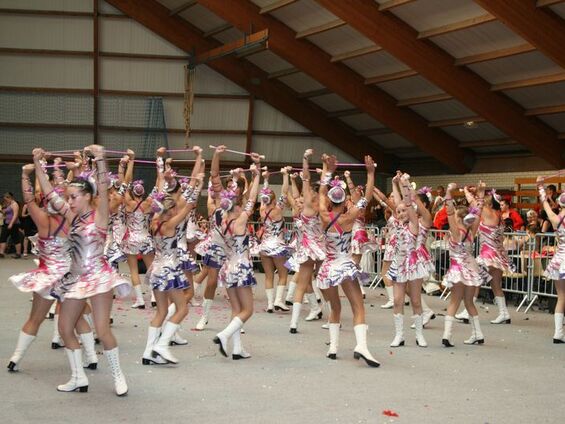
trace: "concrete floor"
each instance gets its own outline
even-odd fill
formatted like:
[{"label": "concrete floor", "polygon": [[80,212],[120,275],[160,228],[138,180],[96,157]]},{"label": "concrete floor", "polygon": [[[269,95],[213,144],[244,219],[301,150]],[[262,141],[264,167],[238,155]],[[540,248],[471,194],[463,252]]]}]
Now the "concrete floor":
[{"label": "concrete floor", "polygon": [[[181,362],[178,366],[154,367],[140,365],[151,310],[131,310],[128,302],[116,302],[114,312],[114,331],[120,343],[122,365],[130,387],[127,398],[115,397],[109,368],[101,356],[98,371],[89,371],[89,394],[56,392],[56,385],[66,382],[69,374],[67,361],[63,351],[49,349],[53,323],[47,320],[24,360],[19,373],[0,372],[0,396],[3,406],[0,420],[3,424],[29,422],[57,423],[76,422],[87,423],[126,422],[149,423],[166,422],[231,423],[419,423],[545,423],[562,422],[565,410],[565,345],[552,345],[552,315],[537,312],[517,313],[512,309],[513,325],[495,326],[487,322],[495,317],[495,307],[487,304],[479,310],[487,344],[480,346],[466,346],[461,343],[469,334],[470,326],[457,324],[454,329],[455,349],[446,349],[440,346],[444,317],[438,316],[425,332],[429,347],[424,349],[416,347],[411,329],[407,330],[407,346],[395,350],[388,347],[393,335],[391,311],[379,308],[384,301],[383,290],[369,291],[366,302],[370,349],[383,366],[372,370],[351,357],[355,343],[350,312],[344,299],[344,313],[338,361],[325,359],[327,331],[320,328],[321,321],[300,323],[298,336],[288,334],[289,314],[265,314],[263,289],[257,291],[256,313],[246,327],[243,343],[254,358],[237,362],[221,357],[210,339],[227,323],[228,305],[222,295],[214,305],[209,327],[203,332],[192,331],[201,309],[192,307],[182,334],[190,340],[189,346],[175,347],[174,352]],[[20,293],[7,282],[7,276],[33,267],[31,260],[2,259],[0,265],[0,354],[5,366],[14,348],[18,332],[29,311],[29,295]],[[446,304],[435,296],[426,299],[436,312],[443,314]],[[392,418],[382,414],[386,409],[396,412],[400,417]]]}]

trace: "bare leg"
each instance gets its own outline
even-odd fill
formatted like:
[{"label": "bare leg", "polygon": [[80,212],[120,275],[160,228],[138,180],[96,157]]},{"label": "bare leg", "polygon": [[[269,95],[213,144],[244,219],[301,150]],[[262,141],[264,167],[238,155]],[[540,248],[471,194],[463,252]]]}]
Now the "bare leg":
[{"label": "bare leg", "polygon": [[350,303],[353,315],[353,325],[355,326],[359,324],[365,324],[365,311],[362,294],[359,283],[355,281],[348,280],[343,282],[341,286],[344,292]]},{"label": "bare leg", "polygon": [[108,292],[91,297],[90,299],[93,317],[97,335],[104,347],[104,350],[111,350],[117,347],[117,342],[111,330],[110,323],[110,317],[113,301],[113,291],[108,291]]},{"label": "bare leg", "polygon": [[35,336],[36,335],[50,308],[54,300],[48,300],[37,294],[33,292],[33,297],[32,306],[29,317],[23,326],[22,331],[27,334]]},{"label": "bare leg", "polygon": [[[74,332],[75,328],[84,308],[86,300],[68,299],[60,303],[61,307],[59,317],[58,326],[59,332],[64,342],[66,348],[73,350],[80,349],[80,346]],[[109,325],[107,320],[107,325]]]}]

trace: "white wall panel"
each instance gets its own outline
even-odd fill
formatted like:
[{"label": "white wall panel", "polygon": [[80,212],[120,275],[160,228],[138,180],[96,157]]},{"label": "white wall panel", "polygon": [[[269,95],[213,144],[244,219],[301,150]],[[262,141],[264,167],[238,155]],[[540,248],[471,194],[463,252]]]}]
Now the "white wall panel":
[{"label": "white wall panel", "polygon": [[[196,98],[194,101],[194,110],[191,119],[191,127],[195,129],[241,130],[247,129],[249,103],[247,99],[242,100],[236,99],[206,99]],[[178,99],[165,99],[164,103],[166,122],[168,128],[184,128],[184,122],[183,109],[184,103],[183,99]]]},{"label": "white wall panel", "polygon": [[306,132],[309,130],[280,112],[268,104],[262,101],[256,101],[254,107],[254,130],[277,131],[283,131]]},{"label": "white wall panel", "polygon": [[32,10],[54,10],[69,11],[92,12],[92,8],[93,4],[92,0],[0,0],[0,8],[8,8]]},{"label": "white wall panel", "polygon": [[101,58],[100,62],[101,72],[101,89],[145,91],[179,92],[184,91],[184,72],[182,63],[149,60],[106,58]]},{"label": "white wall panel", "polygon": [[359,113],[359,114],[338,118],[350,126],[357,130],[364,130],[376,128],[381,128],[385,126],[371,116],[365,113]]},{"label": "white wall panel", "polygon": [[[213,135],[195,134],[190,137],[189,146],[199,146],[203,148],[203,158],[207,161],[206,168],[210,170],[210,160],[212,159],[213,151],[208,145],[226,145],[229,149],[241,151],[245,151],[246,143],[246,137],[241,135]],[[184,135],[176,134],[168,136],[168,144],[171,149],[181,149],[185,147]],[[243,164],[245,160],[244,156],[231,153],[226,153],[221,156],[223,161],[240,162]],[[187,153],[182,153],[178,154],[174,154],[172,157],[192,159],[194,155]]]},{"label": "white wall panel", "polygon": [[253,150],[265,155],[268,162],[295,163],[301,162],[303,154],[306,149],[311,148],[315,151],[313,162],[318,162],[322,153],[333,154],[337,156],[339,161],[344,162],[358,162],[354,158],[323,139],[314,137],[286,137],[264,136],[255,136],[253,139]]},{"label": "white wall panel", "polygon": [[199,93],[216,94],[247,94],[246,90],[232,82],[207,66],[198,66],[196,70],[195,83],[195,92]]},{"label": "white wall panel", "polygon": [[17,86],[42,87],[83,88],[92,88],[93,82],[93,71],[92,60],[89,58],[82,58],[70,57],[66,58],[56,57],[31,57],[4,55],[0,57],[0,85]]},{"label": "white wall panel", "polygon": [[93,51],[93,27],[91,18],[84,18],[44,16],[4,15],[0,18],[0,47],[40,49]]},{"label": "white wall panel", "polygon": [[2,128],[0,131],[0,150],[3,154],[26,155],[30,154],[35,147],[42,147],[48,150],[58,150],[81,149],[85,146],[92,144],[93,140],[92,132],[86,131],[55,130],[43,129],[16,129]]},{"label": "white wall panel", "polygon": [[149,54],[172,55],[187,56],[184,52],[168,42],[140,24],[132,20],[115,19],[107,18],[109,19],[102,18],[100,25],[100,50],[106,52],[115,52],[128,53]]}]

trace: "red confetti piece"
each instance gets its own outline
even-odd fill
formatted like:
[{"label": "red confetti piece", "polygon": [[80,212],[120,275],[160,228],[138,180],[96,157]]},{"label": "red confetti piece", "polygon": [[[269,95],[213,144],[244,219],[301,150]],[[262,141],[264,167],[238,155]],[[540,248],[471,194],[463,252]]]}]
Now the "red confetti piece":
[{"label": "red confetti piece", "polygon": [[382,414],[386,416],[393,417],[399,417],[399,415],[395,412],[391,410],[383,410]]}]

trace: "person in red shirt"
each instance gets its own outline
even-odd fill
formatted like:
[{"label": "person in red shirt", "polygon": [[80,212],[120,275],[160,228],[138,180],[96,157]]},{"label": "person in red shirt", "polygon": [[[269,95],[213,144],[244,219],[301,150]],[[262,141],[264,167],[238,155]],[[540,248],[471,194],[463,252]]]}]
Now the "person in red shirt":
[{"label": "person in red shirt", "polygon": [[508,200],[504,199],[500,200],[501,215],[502,219],[510,218],[513,223],[513,231],[519,231],[524,229],[524,222],[522,218],[518,212],[514,209],[510,208],[510,204]]},{"label": "person in red shirt", "polygon": [[434,215],[433,226],[434,228],[440,230],[445,229],[448,224],[448,222],[447,209],[445,205]]}]

